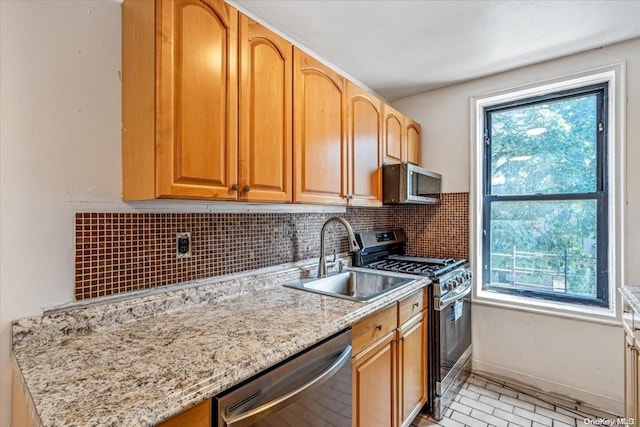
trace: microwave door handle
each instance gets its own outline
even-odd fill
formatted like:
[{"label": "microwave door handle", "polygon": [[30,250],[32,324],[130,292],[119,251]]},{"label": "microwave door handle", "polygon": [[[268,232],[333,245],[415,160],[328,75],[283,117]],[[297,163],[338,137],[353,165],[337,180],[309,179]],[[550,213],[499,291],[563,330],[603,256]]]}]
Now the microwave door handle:
[{"label": "microwave door handle", "polygon": [[445,295],[448,297],[440,300],[438,312],[443,310],[457,301],[464,298],[471,292],[472,288],[471,281],[467,281],[469,282],[463,287],[462,286],[457,288],[452,292],[453,296]]},{"label": "microwave door handle", "polygon": [[329,379],[344,365],[351,359],[351,353],[352,347],[349,345],[329,367],[315,377],[299,387],[256,408],[240,414],[234,415],[226,420],[225,427],[240,427],[249,426],[255,423],[255,421],[261,417],[285,407],[299,399],[309,392],[321,385]]}]

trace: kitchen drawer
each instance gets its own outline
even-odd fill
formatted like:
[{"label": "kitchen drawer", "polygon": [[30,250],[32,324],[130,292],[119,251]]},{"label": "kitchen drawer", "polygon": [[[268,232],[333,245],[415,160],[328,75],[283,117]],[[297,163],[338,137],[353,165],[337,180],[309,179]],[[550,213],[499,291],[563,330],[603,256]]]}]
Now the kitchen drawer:
[{"label": "kitchen drawer", "polygon": [[397,328],[397,308],[395,303],[393,305],[360,321],[352,326],[352,330],[353,354],[356,355],[361,351],[382,338],[390,332]]},{"label": "kitchen drawer", "polygon": [[399,325],[401,325],[408,320],[418,313],[419,313],[426,307],[425,302],[425,293],[423,288],[415,293],[409,296],[402,300],[398,304],[398,321]]}]

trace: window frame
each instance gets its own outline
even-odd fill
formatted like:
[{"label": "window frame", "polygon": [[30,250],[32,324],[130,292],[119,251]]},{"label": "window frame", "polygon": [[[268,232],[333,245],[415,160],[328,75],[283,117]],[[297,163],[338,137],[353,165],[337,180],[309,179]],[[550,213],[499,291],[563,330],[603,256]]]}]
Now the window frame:
[{"label": "window frame", "polygon": [[[544,74],[536,80],[531,80],[528,74],[514,74],[514,78],[501,81],[503,88],[469,95],[469,110],[470,130],[469,134],[470,188],[469,201],[470,263],[474,277],[472,300],[474,304],[548,315],[615,326],[621,318],[622,308],[617,290],[625,281],[625,237],[624,230],[626,206],[625,198],[626,112],[626,62],[622,61],[570,74]],[[600,307],[549,300],[536,299],[482,290],[483,274],[483,237],[482,216],[483,212],[484,108],[499,104],[608,81],[608,118],[607,175],[609,187],[608,215],[609,219],[608,234],[609,307]],[[528,83],[513,84],[519,78]]]},{"label": "window frame", "polygon": [[[608,204],[607,151],[608,107],[608,82],[602,82],[517,100],[485,107],[483,111],[484,120],[483,173],[483,216],[482,220],[483,234],[482,248],[483,252],[483,280],[482,287],[483,291],[511,294],[523,297],[581,304],[592,306],[609,307],[608,260],[607,252],[608,236]],[[596,200],[596,228],[596,298],[589,298],[558,293],[512,288],[494,288],[489,282],[491,266],[491,205],[495,202],[571,201],[572,200]],[[596,191],[585,193],[556,193],[504,195],[491,194],[491,182],[492,174],[491,163],[492,147],[490,142],[491,136],[492,114],[519,108],[537,105],[543,103],[566,100],[589,95],[596,96],[596,168]]]}]

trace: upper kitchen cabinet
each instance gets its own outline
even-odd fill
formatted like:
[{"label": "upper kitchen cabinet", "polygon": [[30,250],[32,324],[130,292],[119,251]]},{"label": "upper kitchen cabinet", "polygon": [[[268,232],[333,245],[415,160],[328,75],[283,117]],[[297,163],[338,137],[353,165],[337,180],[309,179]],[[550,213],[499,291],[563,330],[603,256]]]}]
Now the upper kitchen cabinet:
[{"label": "upper kitchen cabinet", "polygon": [[406,161],[406,145],[404,125],[404,116],[387,104],[384,104],[383,109],[384,118],[383,121],[383,138],[384,160],[384,164],[394,164]]},{"label": "upper kitchen cabinet", "polygon": [[380,167],[382,155],[382,102],[374,96],[350,82],[347,82],[348,100],[347,112],[348,128],[348,185],[347,196],[349,205],[362,206],[381,206],[382,200]]},{"label": "upper kitchen cabinet", "polygon": [[295,180],[294,189],[294,201],[298,203],[310,203],[343,205],[347,203],[346,195],[347,185],[346,173],[347,159],[346,120],[346,82],[344,78],[314,58],[294,47],[294,159]]},{"label": "upper kitchen cabinet", "polygon": [[123,199],[182,198],[236,200],[237,154],[237,11],[220,0],[135,1],[126,0],[123,4]]},{"label": "upper kitchen cabinet", "polygon": [[394,164],[408,162],[416,165],[420,165],[421,148],[421,128],[420,124],[405,116],[386,103],[383,108],[384,114],[383,142],[384,154],[383,164]]},{"label": "upper kitchen cabinet", "polygon": [[239,199],[258,201],[292,202],[292,113],[293,89],[292,74],[293,70],[292,45],[288,42],[246,16],[240,14],[240,68],[239,175]]},{"label": "upper kitchen cabinet", "polygon": [[406,161],[419,166],[421,162],[421,126],[420,124],[405,116],[404,119],[404,127],[405,131],[407,148],[406,153],[407,151]]}]

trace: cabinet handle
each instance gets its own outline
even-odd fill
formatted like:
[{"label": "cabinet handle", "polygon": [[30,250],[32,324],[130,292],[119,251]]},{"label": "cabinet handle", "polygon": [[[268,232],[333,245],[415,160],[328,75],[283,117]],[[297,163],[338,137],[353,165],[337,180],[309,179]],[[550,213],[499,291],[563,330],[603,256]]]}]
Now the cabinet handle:
[{"label": "cabinet handle", "polygon": [[231,190],[233,191],[237,191],[238,189],[238,184],[235,184],[235,183],[231,186]]},{"label": "cabinet handle", "polygon": [[382,329],[382,325],[380,324],[381,325],[376,325],[375,328],[376,330],[381,331]]},{"label": "cabinet handle", "polygon": [[413,304],[414,309],[415,308],[418,308],[419,306],[419,302],[417,302]]},{"label": "cabinet handle", "polygon": [[244,192],[248,193],[251,189],[252,188],[248,185],[245,185],[242,190]]}]

